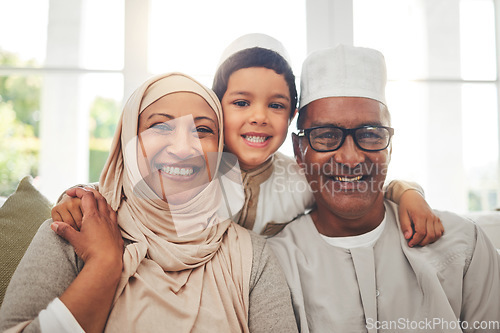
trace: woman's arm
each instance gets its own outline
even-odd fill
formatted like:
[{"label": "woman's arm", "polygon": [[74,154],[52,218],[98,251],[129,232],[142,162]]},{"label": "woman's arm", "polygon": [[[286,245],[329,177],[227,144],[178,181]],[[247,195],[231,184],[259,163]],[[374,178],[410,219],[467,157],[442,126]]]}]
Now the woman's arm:
[{"label": "woman's arm", "polygon": [[51,228],[58,234],[70,242],[73,246],[77,255],[85,262],[85,266],[73,282],[60,297],[62,301],[87,333],[92,332],[102,332],[105,326],[117,285],[119,281],[123,265],[122,261],[123,253],[123,240],[117,225],[116,214],[109,206],[104,198],[99,193],[78,189],[76,195],[80,197],[83,215],[80,231],[75,230],[67,224],[57,222],[52,224]]},{"label": "woman's arm", "polygon": [[83,262],[76,256],[72,247],[50,229],[51,220],[47,220],[40,227],[13,275],[5,295],[0,312],[0,332],[4,332],[4,330],[25,321],[33,320],[25,331],[40,332],[38,315],[53,299],[61,295],[76,277],[83,266]]},{"label": "woman's arm", "polygon": [[398,208],[398,213],[402,231],[405,237],[408,241],[408,245],[412,247],[417,245],[422,246],[432,243],[439,239],[444,234],[444,228],[439,218],[435,215],[430,207],[424,199],[423,190],[417,183],[409,182],[398,180],[394,180],[386,187],[385,197],[399,205]]},{"label": "woman's arm", "polygon": [[[39,314],[54,298],[59,297],[81,326],[88,332],[101,332],[104,328],[121,272],[123,244],[113,211],[107,210],[107,205],[103,199],[96,199],[93,193],[85,191],[81,196],[84,213],[81,232],[76,231],[68,225],[61,223],[51,224],[54,229],[57,225],[57,232],[73,243],[75,249],[49,229],[50,220],[43,224],[31,244],[13,276],[0,311],[0,331],[25,321],[32,321],[25,331],[39,331]],[[82,261],[86,261],[84,267]]]},{"label": "woman's arm", "polygon": [[261,237],[251,233],[254,256],[250,281],[249,310],[249,326],[250,332],[298,332],[297,326],[292,305],[290,292],[284,275],[278,263],[276,258],[267,244],[266,240]]}]

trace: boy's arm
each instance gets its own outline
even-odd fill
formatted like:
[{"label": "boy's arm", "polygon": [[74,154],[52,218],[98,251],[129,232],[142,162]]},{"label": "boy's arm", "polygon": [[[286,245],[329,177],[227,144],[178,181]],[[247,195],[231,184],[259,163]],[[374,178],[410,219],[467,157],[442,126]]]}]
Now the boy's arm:
[{"label": "boy's arm", "polygon": [[385,198],[386,198],[398,204],[398,213],[402,231],[404,235],[405,239],[409,240],[407,244],[411,247],[418,245],[423,246],[434,242],[440,238],[444,232],[444,229],[440,219],[435,215],[430,207],[425,200],[423,189],[417,183],[398,180],[394,180],[385,188]]},{"label": "boy's arm", "polygon": [[93,183],[89,184],[79,184],[72,187],[61,194],[57,201],[56,205],[52,208],[51,212],[51,216],[54,221],[61,221],[66,223],[72,226],[76,230],[80,230],[80,226],[82,221],[83,216],[81,206],[81,200],[75,194],[75,189],[79,188],[83,188],[92,189],[98,191],[99,189],[99,183]]}]

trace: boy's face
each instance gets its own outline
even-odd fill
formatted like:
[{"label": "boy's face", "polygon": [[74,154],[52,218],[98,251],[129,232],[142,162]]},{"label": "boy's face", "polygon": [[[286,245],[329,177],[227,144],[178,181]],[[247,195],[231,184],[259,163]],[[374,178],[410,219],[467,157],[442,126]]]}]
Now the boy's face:
[{"label": "boy's face", "polygon": [[222,99],[222,104],[224,115],[224,133],[226,150],[236,155],[242,168],[247,170],[255,168],[265,162],[271,155],[275,153],[285,140],[287,133],[291,108],[289,88],[283,75],[277,74],[274,70],[260,67],[252,67],[237,70],[230,76],[227,89]]}]

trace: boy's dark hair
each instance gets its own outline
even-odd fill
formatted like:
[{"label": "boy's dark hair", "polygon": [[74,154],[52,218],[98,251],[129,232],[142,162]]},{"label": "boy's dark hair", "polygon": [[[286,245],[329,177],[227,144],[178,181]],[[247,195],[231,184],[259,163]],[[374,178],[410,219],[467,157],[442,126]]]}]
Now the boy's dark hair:
[{"label": "boy's dark hair", "polygon": [[212,88],[221,101],[227,89],[229,79],[232,73],[240,69],[255,67],[261,67],[274,70],[278,74],[283,75],[289,88],[291,108],[290,113],[290,118],[292,118],[297,105],[297,93],[294,74],[289,64],[281,55],[274,51],[258,47],[251,48],[242,50],[234,54],[226,60],[219,67],[214,77]]}]

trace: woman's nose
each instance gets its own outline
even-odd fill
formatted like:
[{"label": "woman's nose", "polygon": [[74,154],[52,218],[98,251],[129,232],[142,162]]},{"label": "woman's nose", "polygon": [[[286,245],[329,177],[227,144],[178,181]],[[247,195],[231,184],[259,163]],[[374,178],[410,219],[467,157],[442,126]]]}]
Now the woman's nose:
[{"label": "woman's nose", "polygon": [[179,129],[175,129],[170,137],[166,149],[169,154],[175,155],[176,158],[181,159],[186,159],[194,156],[201,146],[199,138],[190,131]]}]

